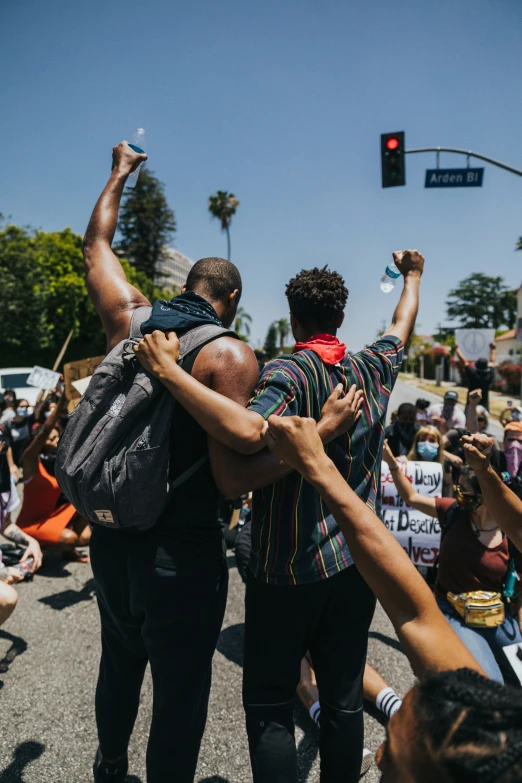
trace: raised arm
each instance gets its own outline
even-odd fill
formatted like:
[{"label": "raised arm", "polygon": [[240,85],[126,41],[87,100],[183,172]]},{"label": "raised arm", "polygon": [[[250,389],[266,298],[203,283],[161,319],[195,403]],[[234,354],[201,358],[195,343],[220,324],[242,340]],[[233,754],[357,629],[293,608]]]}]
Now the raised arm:
[{"label": "raised arm", "polygon": [[404,287],[400,299],[393,316],[391,326],[385,333],[399,338],[402,342],[406,343],[413,330],[418,312],[420,279],[424,269],[424,258],[416,249],[393,253],[394,261],[404,278]]},{"label": "raised arm", "polygon": [[479,433],[477,417],[477,407],[480,403],[482,398],[482,393],[481,389],[471,390],[469,394],[469,402],[466,417],[466,426],[468,431],[473,434],[474,433]]},{"label": "raised arm", "polygon": [[133,310],[140,306],[150,304],[147,298],[137,289],[128,282],[120,262],[111,248],[117,224],[119,208],[124,186],[128,176],[148,156],[135,153],[124,140],[118,146],[113,148],[113,166],[110,178],[95,206],[84,237],[83,253],[88,292],[105,330],[109,350],[122,339],[128,336],[130,320]]},{"label": "raised arm", "polygon": [[402,500],[409,506],[420,512],[433,516],[437,515],[435,499],[419,494],[414,490],[412,485],[402,471],[401,465],[392,453],[386,439],[383,449],[383,459],[388,465],[396,488]]},{"label": "raised arm", "polygon": [[55,409],[40,428],[38,432],[22,454],[22,465],[24,482],[26,482],[34,476],[37,469],[39,457],[48,438],[50,433],[55,427],[59,417],[65,406],[66,399],[63,393],[57,404]]},{"label": "raised arm", "polygon": [[496,367],[496,345],[494,342],[490,344],[490,353],[489,364],[488,366],[493,369]]},{"label": "raised arm", "polygon": [[518,550],[522,552],[522,500],[506,485],[492,468],[490,462],[495,442],[493,438],[482,435],[463,436],[462,442],[465,453],[466,462],[474,471],[479,481],[484,501],[500,528],[511,540]]},{"label": "raised arm", "polygon": [[455,353],[458,359],[461,370],[463,370],[467,367],[469,366],[469,362],[463,354],[460,349],[459,345],[455,342],[454,347]]},{"label": "raised arm", "polygon": [[438,608],[432,592],[415,568],[401,546],[373,512],[353,491],[324,452],[313,420],[295,417],[278,418],[273,416],[268,419],[268,430],[265,436],[267,443],[277,456],[300,472],[320,493],[337,522],[347,542],[357,568],[380,602],[392,622],[416,675],[421,676],[425,670],[443,670],[467,667],[483,673],[478,664],[456,635]]}]

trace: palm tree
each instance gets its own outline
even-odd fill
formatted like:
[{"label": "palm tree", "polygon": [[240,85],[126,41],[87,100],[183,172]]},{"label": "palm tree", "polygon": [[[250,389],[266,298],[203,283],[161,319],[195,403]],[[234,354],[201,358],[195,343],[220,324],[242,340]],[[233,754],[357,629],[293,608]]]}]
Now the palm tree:
[{"label": "palm tree", "polygon": [[290,324],[286,318],[280,318],[276,323],[276,327],[279,334],[280,342],[280,351],[282,354],[286,338],[290,330]]},{"label": "palm tree", "polygon": [[250,336],[252,319],[250,315],[245,311],[243,307],[239,307],[236,314],[235,327],[235,332],[239,334],[244,333],[247,339]]},{"label": "palm tree", "polygon": [[226,232],[227,236],[227,257],[230,261],[231,250],[230,233],[230,226],[232,217],[235,213],[239,203],[238,199],[233,194],[226,191],[218,191],[210,197],[208,204],[209,210],[212,216],[220,220],[222,230]]}]

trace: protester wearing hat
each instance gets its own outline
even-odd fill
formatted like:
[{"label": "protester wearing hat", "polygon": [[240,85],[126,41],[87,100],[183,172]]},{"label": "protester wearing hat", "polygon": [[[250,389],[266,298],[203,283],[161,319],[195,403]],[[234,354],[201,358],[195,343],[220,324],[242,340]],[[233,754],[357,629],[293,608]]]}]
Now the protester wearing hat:
[{"label": "protester wearing hat", "polygon": [[452,429],[459,428],[466,429],[466,417],[464,412],[458,404],[459,399],[456,390],[450,390],[445,393],[443,402],[431,405],[428,410],[428,414],[433,424],[436,425],[443,435]]},{"label": "protester wearing hat", "polygon": [[459,367],[462,374],[466,377],[468,385],[468,390],[467,406],[469,403],[469,397],[471,390],[480,389],[482,393],[482,404],[489,412],[489,391],[494,380],[494,373],[496,353],[496,347],[493,342],[490,346],[490,359],[484,358],[478,358],[472,366],[462,353],[457,343],[455,343],[454,349],[459,362]]}]

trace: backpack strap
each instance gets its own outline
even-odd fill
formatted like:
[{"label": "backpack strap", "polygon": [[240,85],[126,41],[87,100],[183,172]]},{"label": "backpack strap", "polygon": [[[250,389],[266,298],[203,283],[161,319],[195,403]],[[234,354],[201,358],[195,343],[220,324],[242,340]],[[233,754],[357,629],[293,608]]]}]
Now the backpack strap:
[{"label": "backpack strap", "polygon": [[185,333],[180,339],[180,350],[179,363],[182,364],[185,357],[189,354],[208,343],[219,337],[228,336],[239,339],[236,333],[231,330],[212,324],[203,324]]},{"label": "backpack strap", "polygon": [[143,305],[145,306],[140,306],[133,311],[132,314],[130,323],[129,336],[130,339],[141,339],[142,335],[141,330],[141,324],[149,318],[153,308],[149,305]]}]

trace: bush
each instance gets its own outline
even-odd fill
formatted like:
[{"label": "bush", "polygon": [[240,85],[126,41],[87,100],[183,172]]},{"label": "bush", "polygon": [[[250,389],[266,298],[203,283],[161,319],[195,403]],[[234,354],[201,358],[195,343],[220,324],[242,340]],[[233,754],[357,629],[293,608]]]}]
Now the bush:
[{"label": "bush", "polygon": [[507,361],[501,364],[498,368],[498,372],[502,379],[498,383],[499,390],[508,394],[518,395],[521,387],[521,366],[522,365]]}]

